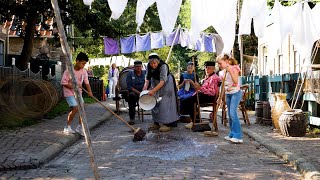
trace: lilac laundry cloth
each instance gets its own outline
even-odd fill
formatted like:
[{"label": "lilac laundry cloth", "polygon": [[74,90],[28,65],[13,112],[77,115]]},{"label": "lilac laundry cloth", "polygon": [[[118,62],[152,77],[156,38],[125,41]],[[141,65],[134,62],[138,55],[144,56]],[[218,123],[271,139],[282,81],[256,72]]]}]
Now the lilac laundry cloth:
[{"label": "lilac laundry cloth", "polygon": [[133,35],[128,37],[122,38],[120,39],[121,49],[121,53],[126,54],[131,53],[136,51],[135,42],[135,36]]},{"label": "lilac laundry cloth", "polygon": [[104,38],[105,54],[109,54],[110,55],[115,54],[119,54],[119,46],[118,41],[111,38],[105,37]]},{"label": "lilac laundry cloth", "polygon": [[214,40],[212,36],[213,35],[210,35],[204,34],[203,39],[204,46],[204,50],[207,52],[216,52],[216,50],[214,44]]},{"label": "lilac laundry cloth", "polygon": [[151,44],[150,33],[147,33],[147,34],[140,36],[141,35],[136,35],[136,49],[137,53],[139,51],[146,51],[151,50]]},{"label": "lilac laundry cloth", "polygon": [[164,37],[162,33],[160,32],[156,33],[152,33],[150,34],[151,40],[151,48],[154,49],[160,48],[164,47]]},{"label": "lilac laundry cloth", "polygon": [[179,42],[182,47],[189,47],[190,42],[190,38],[188,30],[182,29],[181,28]]},{"label": "lilac laundry cloth", "polygon": [[202,39],[201,38],[197,40],[195,45],[194,49],[201,52],[204,52],[204,48],[202,48],[203,46]]},{"label": "lilac laundry cloth", "polygon": [[180,30],[179,32],[177,28],[176,30],[171,33],[170,34],[170,35],[166,37],[166,46],[172,46],[173,41],[175,37],[176,33],[178,33],[174,43],[173,45],[175,45],[179,43],[180,35]]}]

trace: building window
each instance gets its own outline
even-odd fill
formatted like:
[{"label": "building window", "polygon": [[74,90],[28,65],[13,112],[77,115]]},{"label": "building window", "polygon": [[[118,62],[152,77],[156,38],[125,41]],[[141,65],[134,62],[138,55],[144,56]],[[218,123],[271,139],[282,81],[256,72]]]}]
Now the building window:
[{"label": "building window", "polygon": [[278,74],[283,74],[284,73],[284,69],[283,71],[284,68],[283,63],[283,55],[281,54],[279,55],[278,56]]},{"label": "building window", "polygon": [[296,73],[300,72],[300,66],[301,62],[299,61],[301,61],[300,54],[296,51],[294,51],[294,72]]},{"label": "building window", "polygon": [[0,40],[0,66],[4,66],[4,42]]},{"label": "building window", "polygon": [[263,68],[264,66],[263,74],[266,75],[267,73],[268,57],[266,56],[264,56],[264,61]]}]

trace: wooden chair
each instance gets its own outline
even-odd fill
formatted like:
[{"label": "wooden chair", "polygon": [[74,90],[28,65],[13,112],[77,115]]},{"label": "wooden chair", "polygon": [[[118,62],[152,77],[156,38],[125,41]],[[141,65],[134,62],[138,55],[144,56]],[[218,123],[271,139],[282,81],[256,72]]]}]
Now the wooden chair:
[{"label": "wooden chair", "polygon": [[[215,111],[217,104],[218,95],[217,94],[214,98],[213,102],[211,103],[200,103],[200,107],[197,107],[197,103],[194,103],[194,118],[195,120],[198,114],[197,111],[198,108],[200,110],[201,107],[212,107],[212,110],[203,110],[206,112],[211,112],[212,115]],[[215,129],[215,131],[218,131],[218,127],[216,121],[213,125],[213,126]],[[214,120],[214,117],[210,115],[211,122],[215,121]]]},{"label": "wooden chair", "polygon": [[[242,112],[243,118],[242,118],[246,124],[250,125],[250,121],[248,116],[246,107],[245,106],[248,94],[248,92],[249,84],[245,84],[241,86],[240,89],[242,93],[242,97],[241,99],[238,107],[241,112]],[[224,124],[225,127],[227,123],[227,108],[225,98],[225,96],[223,101],[222,108],[222,118],[221,123]]]},{"label": "wooden chair", "polygon": [[242,99],[240,101],[239,107],[238,107],[242,113],[244,122],[248,124],[249,125],[250,125],[250,121],[248,116],[246,106],[245,107],[246,103],[246,102],[248,95],[249,84],[245,84],[241,86],[240,89],[242,92]]}]

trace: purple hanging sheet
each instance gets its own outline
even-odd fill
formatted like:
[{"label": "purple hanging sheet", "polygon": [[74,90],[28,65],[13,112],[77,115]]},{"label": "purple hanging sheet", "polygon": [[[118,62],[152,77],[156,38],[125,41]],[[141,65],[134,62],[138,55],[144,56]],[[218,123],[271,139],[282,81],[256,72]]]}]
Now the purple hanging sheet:
[{"label": "purple hanging sheet", "polygon": [[111,38],[105,37],[104,38],[105,54],[109,55],[118,54],[119,54],[119,44],[117,40]]}]

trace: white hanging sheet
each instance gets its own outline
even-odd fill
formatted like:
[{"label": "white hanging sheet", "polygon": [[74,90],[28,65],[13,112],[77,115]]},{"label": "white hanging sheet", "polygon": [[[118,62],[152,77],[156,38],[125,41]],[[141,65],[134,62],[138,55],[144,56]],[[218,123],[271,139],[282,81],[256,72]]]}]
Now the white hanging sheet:
[{"label": "white hanging sheet", "polygon": [[110,19],[115,19],[115,20],[119,18],[123,12],[127,4],[128,0],[108,0],[108,3],[110,8],[112,12]]},{"label": "white hanging sheet", "polygon": [[154,3],[157,1],[155,0],[139,0],[137,1],[136,16],[136,21],[138,28],[136,29],[139,29],[143,22],[144,17],[147,9]]},{"label": "white hanging sheet", "polygon": [[237,0],[230,0],[222,2],[218,0],[191,0],[191,41],[194,45],[199,38],[202,31],[209,27],[209,26],[213,26],[220,36],[221,36],[224,43],[224,47],[223,52],[230,54],[234,44],[235,36],[235,28],[237,16],[237,11],[236,13],[237,5]]},{"label": "white hanging sheet", "polygon": [[246,34],[250,35],[251,31],[251,23],[253,18],[254,24],[253,22],[255,35],[258,37],[262,37],[264,35],[265,25],[266,25],[265,21],[267,14],[267,0],[244,0],[242,6],[240,19],[239,24],[239,35]]},{"label": "white hanging sheet", "polygon": [[179,13],[182,1],[183,0],[156,0],[157,6],[158,11],[161,25],[162,26],[162,30],[167,37],[173,30]]},{"label": "white hanging sheet", "polygon": [[316,27],[318,22],[316,22],[311,12],[311,10],[308,4],[307,3],[303,3],[303,9],[299,16],[295,18],[297,22],[292,35],[293,42],[299,53],[301,57],[302,58],[306,58],[308,62],[305,62],[306,65],[311,63],[310,62],[310,57],[312,52],[312,48],[315,42],[315,41],[319,39],[319,35],[317,30]]}]

